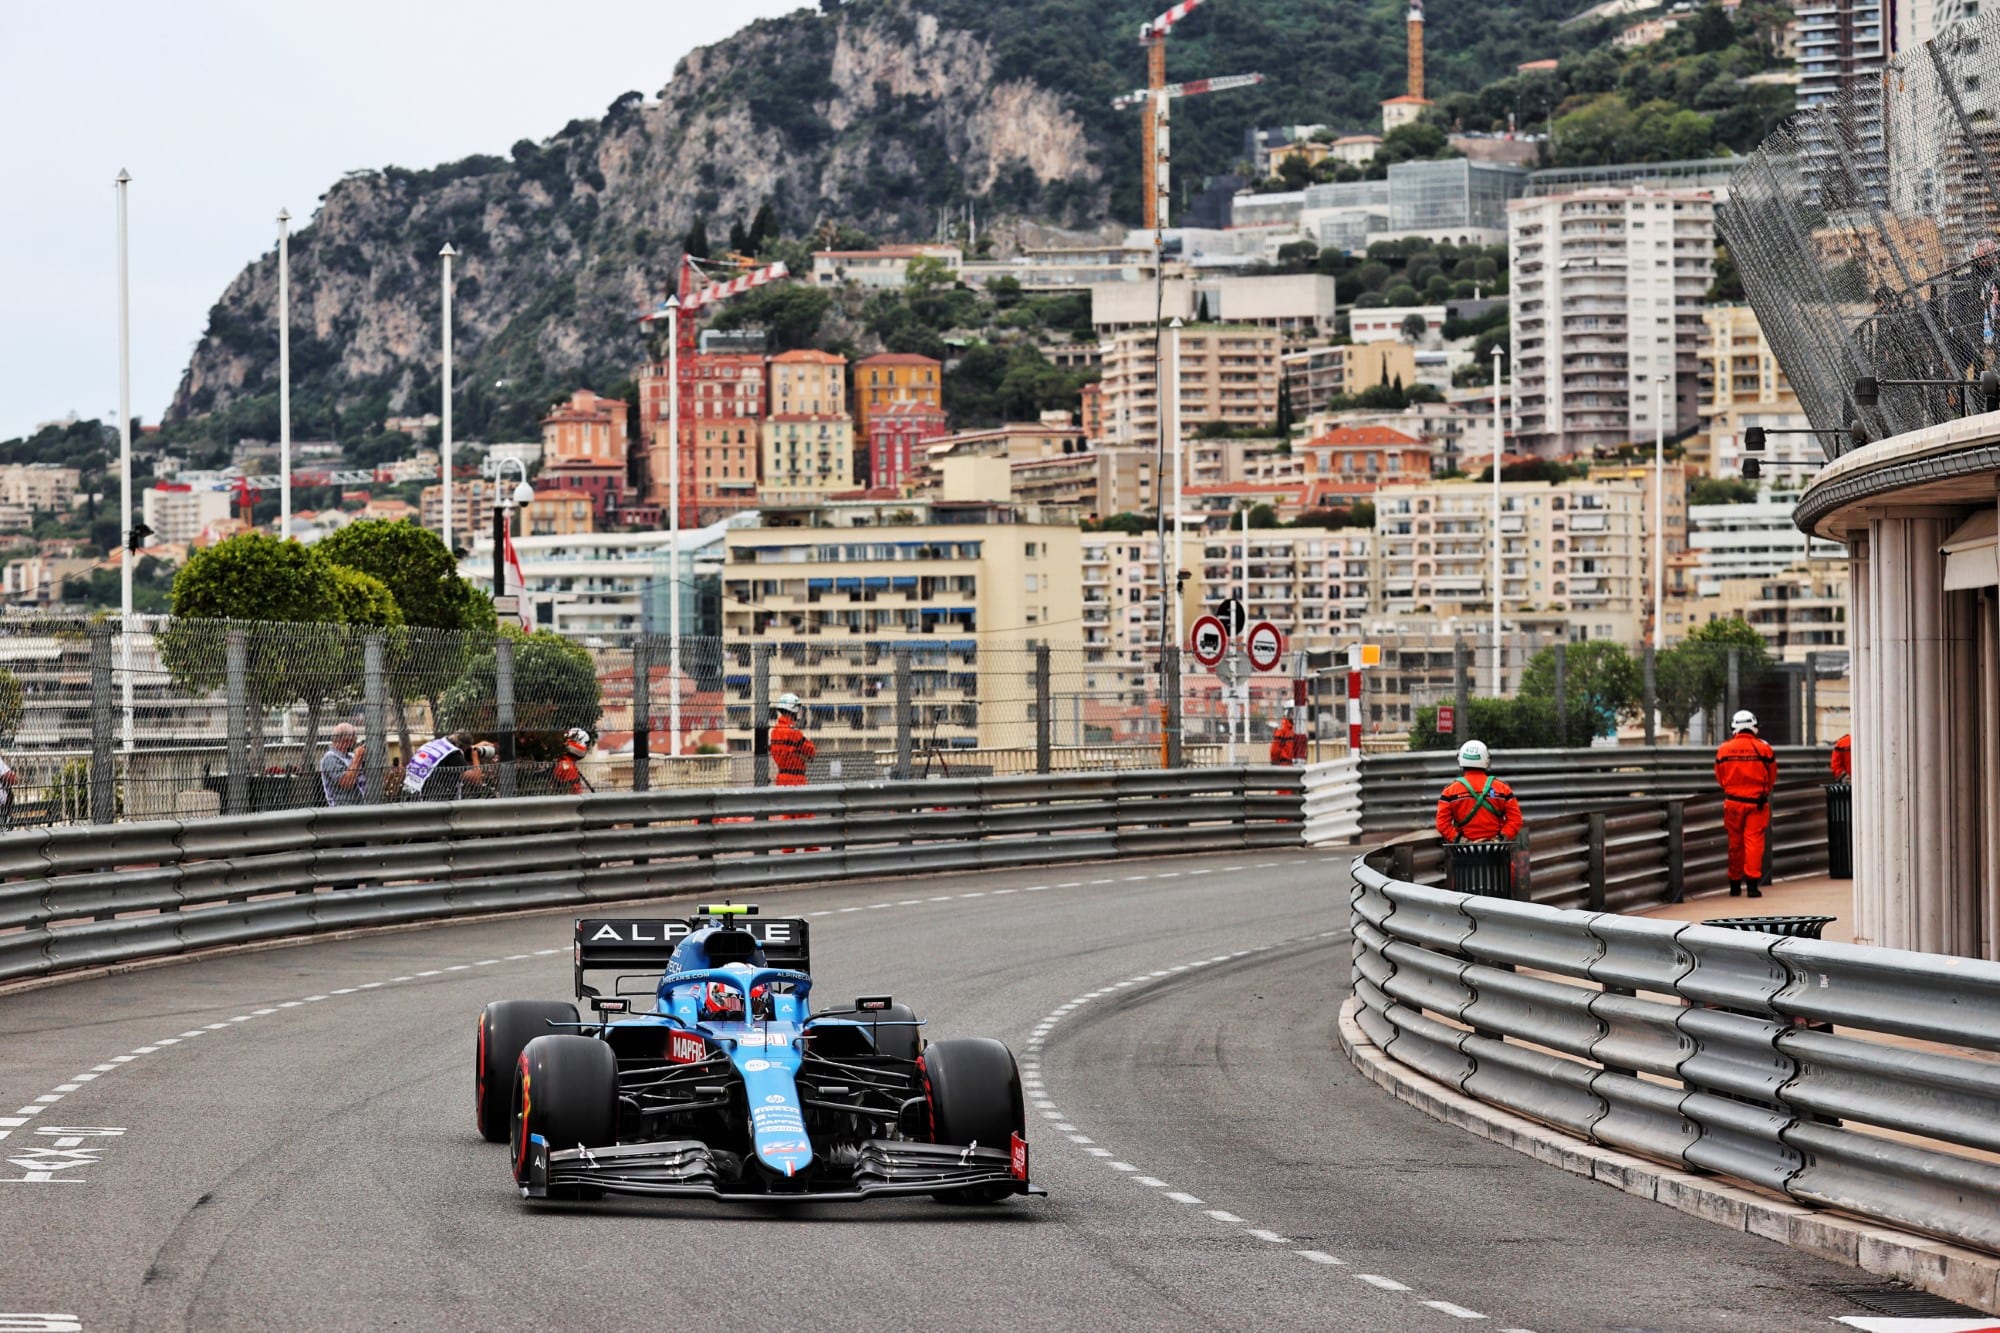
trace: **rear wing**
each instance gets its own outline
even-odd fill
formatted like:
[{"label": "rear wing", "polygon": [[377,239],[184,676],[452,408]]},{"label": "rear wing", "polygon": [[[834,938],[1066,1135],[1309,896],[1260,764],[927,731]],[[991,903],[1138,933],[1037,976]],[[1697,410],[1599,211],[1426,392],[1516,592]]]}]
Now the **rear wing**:
[{"label": "rear wing", "polygon": [[[674,918],[577,918],[572,957],[577,997],[596,996],[599,992],[583,984],[585,971],[664,971],[677,944],[698,926],[694,920]],[[730,919],[729,927],[746,930],[758,940],[770,967],[810,971],[809,928],[805,919],[744,917]]]}]

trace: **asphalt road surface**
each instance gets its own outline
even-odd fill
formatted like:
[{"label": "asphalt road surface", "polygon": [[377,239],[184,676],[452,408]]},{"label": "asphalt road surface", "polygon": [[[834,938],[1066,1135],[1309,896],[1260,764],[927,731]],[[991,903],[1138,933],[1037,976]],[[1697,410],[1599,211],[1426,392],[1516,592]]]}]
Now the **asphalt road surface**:
[{"label": "asphalt road surface", "polygon": [[83,1329],[492,1329],[734,1323],[836,1329],[1307,1328],[1349,1330],[1824,1330],[1860,1308],[1838,1290],[1871,1285],[1867,1275],[1733,1233],[1548,1167],[1429,1120],[1361,1079],[1338,1052],[1334,1020],[1349,977],[1344,856],[1286,850],[883,881],[762,895],[766,913],[811,916],[820,999],[891,991],[929,1020],[929,1035],[998,1035],[1020,1053],[1029,1084],[1033,1173],[1052,1195],[980,1209],[901,1201],[785,1208],[648,1200],[529,1206],[513,1190],[503,1150],[478,1139],[471,1111],[474,1015],[490,998],[569,996],[568,921],[562,912],[232,956],[0,997],[0,1313],[69,1313]]}]

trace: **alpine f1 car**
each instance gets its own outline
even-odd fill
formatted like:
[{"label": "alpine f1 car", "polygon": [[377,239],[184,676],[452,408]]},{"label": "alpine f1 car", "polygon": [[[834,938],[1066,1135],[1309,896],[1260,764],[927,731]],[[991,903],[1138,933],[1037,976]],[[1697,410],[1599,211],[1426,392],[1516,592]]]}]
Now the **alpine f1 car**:
[{"label": "alpine f1 car", "polygon": [[[1017,1194],[1045,1194],[1029,1180],[1022,1088],[1014,1057],[997,1039],[961,1038],[925,1043],[916,1013],[888,996],[861,997],[850,1007],[811,1012],[808,922],[757,916],[754,906],[704,906],[693,919],[581,919],[576,922],[573,961],[576,996],[594,1011],[587,1022],[570,1003],[510,999],[486,1005],[477,1023],[476,1111],[479,1130],[488,1141],[509,1143],[514,1176],[524,1198],[589,1199],[606,1193],[809,1201],[927,1194],[945,1202],[996,1203]],[[608,995],[585,979],[613,973]]]}]

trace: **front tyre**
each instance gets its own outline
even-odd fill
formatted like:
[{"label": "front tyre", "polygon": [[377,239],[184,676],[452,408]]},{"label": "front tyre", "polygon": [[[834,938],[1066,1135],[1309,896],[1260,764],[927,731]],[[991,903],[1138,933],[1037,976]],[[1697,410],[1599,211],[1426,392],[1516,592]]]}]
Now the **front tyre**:
[{"label": "front tyre", "polygon": [[[1014,1134],[1025,1136],[1025,1108],[1018,1070],[1010,1050],[1002,1042],[988,1038],[953,1038],[927,1044],[920,1060],[934,1143],[1007,1149]],[[999,1185],[934,1195],[941,1202],[993,1203],[1012,1196],[1014,1190]]]},{"label": "front tyre", "polygon": [[609,1044],[596,1039],[574,1035],[544,1035],[530,1041],[517,1058],[510,1132],[510,1146],[516,1182],[525,1183],[529,1139],[541,1134],[552,1151],[611,1146],[616,1142],[618,1104],[616,1062]]},{"label": "front tyre", "polygon": [[576,1007],[571,1003],[534,1000],[504,1000],[486,1004],[477,1019],[475,1075],[475,1110],[477,1127],[485,1141],[497,1143],[509,1140],[516,1067],[521,1052],[532,1039],[550,1032],[550,1023],[575,1024],[580,1020]]}]

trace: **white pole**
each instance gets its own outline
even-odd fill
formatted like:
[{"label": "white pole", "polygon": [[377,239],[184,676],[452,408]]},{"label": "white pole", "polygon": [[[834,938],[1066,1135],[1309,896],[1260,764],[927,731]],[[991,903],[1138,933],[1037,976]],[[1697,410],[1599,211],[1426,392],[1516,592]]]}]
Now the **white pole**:
[{"label": "white pole", "polygon": [[280,372],[280,491],[281,509],[279,535],[281,540],[290,537],[292,509],[291,476],[291,429],[289,376],[288,211],[282,208],[277,217],[279,228],[278,305]]},{"label": "white pole", "polygon": [[[1249,549],[1250,537],[1250,506],[1246,505],[1243,511],[1242,528],[1242,546],[1240,556],[1240,577],[1247,634],[1247,622],[1256,619],[1250,613]],[[1243,744],[1247,746],[1249,742],[1249,684],[1246,677],[1243,696],[1239,701],[1239,734]],[[1247,657],[1247,639],[1245,645]]]},{"label": "white pole", "polygon": [[1664,374],[1655,381],[1655,479],[1652,641],[1656,650],[1663,645],[1664,632],[1663,603],[1664,571],[1664,426],[1663,401],[1666,378]]},{"label": "white pole", "polygon": [[1181,554],[1181,510],[1183,495],[1182,459],[1181,340],[1182,320],[1176,316],[1170,326],[1171,391],[1168,400],[1172,403],[1170,444],[1171,454],[1171,476],[1170,541],[1168,567],[1164,570],[1173,616],[1173,643],[1185,646],[1186,636],[1179,573]]},{"label": "white pole", "polygon": [[[669,730],[672,753],[677,756],[682,750],[679,641],[681,628],[681,563],[679,553],[680,521],[680,461],[678,359],[678,298],[670,294],[667,301],[669,345],[668,354],[669,369],[668,412],[670,441],[669,488],[670,527],[669,634],[670,660],[670,709]],[[635,725],[646,725],[645,720],[635,719]]]},{"label": "white pole", "polygon": [[447,551],[452,550],[453,510],[452,467],[453,439],[452,404],[453,400],[452,301],[452,260],[458,253],[448,241],[439,252],[443,260],[441,283],[442,322],[441,441],[440,464],[443,506],[441,536]]},{"label": "white pole", "polygon": [[116,177],[118,205],[119,396],[120,473],[121,485],[121,530],[124,549],[120,563],[121,573],[122,742],[126,751],[135,748],[133,684],[130,656],[133,631],[134,519],[132,507],[128,231],[129,172],[122,168]]},{"label": "white pole", "polygon": [[1495,390],[1492,513],[1492,659],[1491,676],[1493,697],[1499,698],[1503,691],[1501,652],[1503,575],[1502,562],[1502,498],[1501,475],[1503,465],[1504,433],[1501,408],[1502,398],[1501,378],[1503,350],[1496,346],[1493,350],[1493,385]]}]

